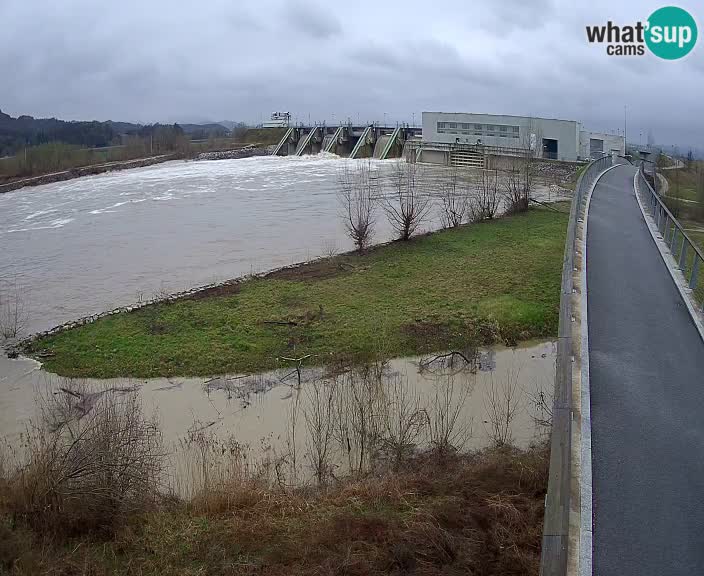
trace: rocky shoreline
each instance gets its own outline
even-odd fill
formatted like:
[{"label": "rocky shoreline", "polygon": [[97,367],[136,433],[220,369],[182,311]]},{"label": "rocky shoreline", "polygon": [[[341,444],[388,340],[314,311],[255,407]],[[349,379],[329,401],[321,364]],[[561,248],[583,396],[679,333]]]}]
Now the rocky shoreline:
[{"label": "rocky shoreline", "polygon": [[23,187],[34,186],[68,180],[84,176],[93,175],[118,170],[122,170],[147,166],[175,159],[177,155],[171,154],[120,162],[114,162],[75,168],[68,170],[14,181],[0,185],[0,193],[16,190]]},{"label": "rocky shoreline", "polygon": [[[157,304],[193,297],[201,297],[209,292],[230,288],[239,285],[243,282],[256,278],[263,278],[269,275],[305,266],[328,259],[324,256],[276,268],[262,272],[243,275],[239,277],[222,281],[199,286],[186,290],[141,301],[131,305],[122,306],[106,311],[86,316],[78,319],[65,322],[50,329],[34,333],[28,336],[14,339],[9,339],[4,342],[0,339],[0,350],[4,350],[6,355],[10,358],[16,358],[25,352],[28,345],[38,339],[93,322],[105,317],[121,313],[129,312]],[[377,246],[388,244],[384,243]]]}]

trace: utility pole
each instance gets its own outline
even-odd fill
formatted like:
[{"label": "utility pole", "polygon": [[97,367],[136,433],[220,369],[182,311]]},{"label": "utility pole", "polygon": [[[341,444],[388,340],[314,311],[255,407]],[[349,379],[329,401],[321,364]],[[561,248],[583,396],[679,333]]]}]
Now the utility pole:
[{"label": "utility pole", "polygon": [[627,107],[624,103],[624,150],[628,149],[627,148]]},{"label": "utility pole", "polygon": [[412,127],[415,127],[415,112],[413,112],[412,115]]}]

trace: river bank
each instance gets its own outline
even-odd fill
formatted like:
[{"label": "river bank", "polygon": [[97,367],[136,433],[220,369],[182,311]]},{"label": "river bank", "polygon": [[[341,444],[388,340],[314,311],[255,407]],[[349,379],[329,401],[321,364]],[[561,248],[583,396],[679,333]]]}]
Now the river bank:
[{"label": "river bank", "polygon": [[199,375],[252,372],[276,368],[278,357],[311,355],[317,364],[397,356],[502,342],[511,344],[532,338],[553,337],[557,329],[561,265],[567,214],[536,207],[525,213],[442,231],[405,242],[394,242],[362,254],[344,254],[261,276],[232,282],[137,309],[108,315],[91,322],[33,340],[25,351],[40,356],[49,370],[70,377],[87,377]]},{"label": "river bank", "polygon": [[29,186],[36,186],[69,180],[85,176],[100,174],[107,172],[132,169],[154,165],[172,160],[178,157],[174,154],[163,155],[120,162],[114,162],[75,168],[59,172],[15,180],[7,183],[0,184],[0,194]]}]

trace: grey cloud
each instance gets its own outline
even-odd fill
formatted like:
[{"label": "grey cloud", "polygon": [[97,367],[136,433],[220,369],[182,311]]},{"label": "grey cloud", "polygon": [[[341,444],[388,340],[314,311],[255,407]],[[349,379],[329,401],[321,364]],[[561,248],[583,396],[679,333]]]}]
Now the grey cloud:
[{"label": "grey cloud", "polygon": [[[334,35],[341,31],[341,26],[337,19],[319,6],[300,0],[296,0],[287,4],[286,11],[286,18],[288,23],[294,28],[294,32],[299,31],[315,39],[325,39]],[[294,42],[295,36],[287,39]]]},{"label": "grey cloud", "polygon": [[270,0],[212,0],[206,3],[171,0],[132,0],[98,5],[94,0],[26,0],[22,2],[0,2],[3,34],[0,38],[0,108],[14,115],[56,116],[71,119],[107,119],[149,122],[201,118],[259,121],[278,109],[289,110],[300,120],[352,119],[406,121],[428,109],[541,115],[576,119],[595,129],[622,129],[625,103],[633,133],[652,129],[657,139],[686,146],[701,144],[700,130],[692,119],[704,117],[702,46],[681,62],[668,62],[652,57],[608,57],[603,46],[588,46],[583,27],[611,20],[624,23],[647,15],[655,6],[645,6],[642,16],[608,0],[595,0],[588,5],[524,0],[431,3],[412,0],[393,2],[358,0],[354,3]]}]

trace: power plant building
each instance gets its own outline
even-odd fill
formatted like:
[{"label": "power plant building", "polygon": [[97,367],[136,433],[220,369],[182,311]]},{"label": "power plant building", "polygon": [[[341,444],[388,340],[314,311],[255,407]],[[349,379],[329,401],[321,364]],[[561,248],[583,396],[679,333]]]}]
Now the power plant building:
[{"label": "power plant building", "polygon": [[[437,143],[437,153],[448,147],[456,148],[481,146],[493,149],[494,153],[501,154],[501,148],[508,154],[517,154],[528,149],[539,158],[568,161],[584,160],[615,151],[621,155],[625,154],[624,136],[586,131],[578,121],[506,115],[436,112],[422,112],[422,142],[424,161],[433,161],[432,146]],[[440,160],[441,154],[435,156]]]}]

